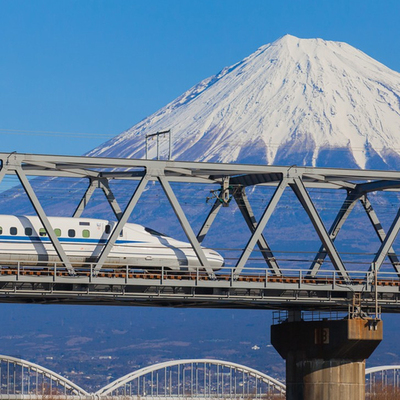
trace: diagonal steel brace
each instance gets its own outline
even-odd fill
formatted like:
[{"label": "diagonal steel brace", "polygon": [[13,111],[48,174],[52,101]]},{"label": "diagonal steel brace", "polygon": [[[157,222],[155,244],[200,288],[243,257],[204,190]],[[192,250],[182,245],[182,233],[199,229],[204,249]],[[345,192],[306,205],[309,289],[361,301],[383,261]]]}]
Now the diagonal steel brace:
[{"label": "diagonal steel brace", "polygon": [[[352,191],[349,192],[340,209],[329,230],[329,236],[332,241],[336,240],[337,235],[355,206],[361,195]],[[308,275],[312,277],[316,275],[323,263],[327,255],[327,253],[324,246],[322,244],[318,252],[313,261],[309,269]]]},{"label": "diagonal steel brace", "polygon": [[174,211],[180,222],[182,227],[192,246],[201,264],[208,273],[210,277],[214,277],[214,273],[194,233],[175,195],[167,179],[163,174],[158,175],[158,179]]},{"label": "diagonal steel brace", "polygon": [[77,218],[81,217],[82,214],[89,202],[92,195],[97,187],[97,180],[93,179],[89,179],[89,184],[84,194],[75,210],[73,214],[73,217]]},{"label": "diagonal steel brace", "polygon": [[259,240],[263,231],[278,203],[288,183],[289,179],[284,177],[277,187],[264,212],[254,231],[241,255],[237,263],[234,271],[234,275],[237,276],[240,274],[252,252],[255,246]]},{"label": "diagonal steel brace", "polygon": [[1,183],[4,177],[8,172],[7,166],[6,168],[4,165],[3,165],[0,171],[0,183]]},{"label": "diagonal steel brace", "polygon": [[[360,198],[360,202],[361,202],[379,238],[382,243],[386,238],[386,234],[372,205],[366,194]],[[400,262],[392,246],[388,252],[388,257],[394,268],[396,272],[400,275],[400,265],[399,267]]]},{"label": "diagonal steel brace", "polygon": [[73,217],[80,217],[82,214],[88,203],[96,188],[101,188],[107,199],[107,200],[111,207],[118,221],[122,217],[122,212],[120,207],[109,185],[107,178],[91,178],[89,185],[79,204],[74,212]]},{"label": "diagonal steel brace", "polygon": [[399,232],[400,228],[400,208],[393,222],[377,253],[376,254],[374,259],[369,270],[370,272],[373,270],[372,266],[375,265],[375,271],[379,271],[381,267],[383,262],[391,248],[396,237]]},{"label": "diagonal steel brace", "polygon": [[[257,221],[251,206],[245,190],[245,187],[241,187],[240,190],[234,191],[233,196],[243,217],[245,220],[252,234],[256,229],[257,225]],[[279,267],[271,250],[262,232],[257,243],[257,244],[268,266],[274,275],[280,276],[281,272]]]},{"label": "diagonal steel brace", "polygon": [[120,207],[115,197],[113,192],[110,187],[108,179],[104,178],[100,179],[99,180],[99,185],[106,197],[108,202],[110,205],[118,221],[119,220],[120,220],[122,216],[122,212]]},{"label": "diagonal steel brace", "polygon": [[210,228],[216,217],[222,206],[221,200],[217,199],[216,200],[211,209],[199,232],[197,235],[197,239],[200,244],[202,243]]},{"label": "diagonal steel brace", "polygon": [[[386,237],[386,236],[378,217],[370,201],[365,193],[357,191],[349,191],[347,196],[329,231],[330,239],[334,241],[349,215],[359,200],[367,214],[369,219],[372,224],[377,235],[382,243]],[[314,259],[309,271],[309,276],[315,276],[322,265],[327,255],[327,253],[323,245],[322,245]],[[399,266],[400,262],[392,247],[389,250],[388,256],[396,272],[400,274],[400,270]]]},{"label": "diagonal steel brace", "polygon": [[349,277],[345,267],[321,219],[305,187],[300,178],[293,178],[294,183],[290,185],[293,191],[296,195],[310,219],[313,225],[315,230],[328,254],[334,267],[341,275],[345,279],[349,279]]},{"label": "diagonal steel brace", "polygon": [[33,189],[23,171],[21,167],[16,167],[15,171],[21,183],[24,188],[27,195],[50,239],[58,256],[63,264],[64,264],[70,275],[74,275],[75,271],[71,264],[69,259],[59,241],[35,193]]},{"label": "diagonal steel brace", "polygon": [[123,213],[113,230],[97,261],[94,271],[97,274],[102,267],[111,250],[119,236],[125,224],[129,218],[142,194],[149,180],[149,177],[146,173],[143,177],[136,188]]}]

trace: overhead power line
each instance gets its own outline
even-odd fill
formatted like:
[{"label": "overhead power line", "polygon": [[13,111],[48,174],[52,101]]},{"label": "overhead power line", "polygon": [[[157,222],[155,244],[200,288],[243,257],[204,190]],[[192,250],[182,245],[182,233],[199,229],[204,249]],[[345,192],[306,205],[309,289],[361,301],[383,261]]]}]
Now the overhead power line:
[{"label": "overhead power line", "polygon": [[71,132],[49,131],[23,130],[9,129],[1,128],[0,129],[1,134],[17,135],[21,135],[32,134],[36,136],[47,136],[60,137],[65,136],[76,137],[97,138],[101,138],[108,139],[117,135],[113,134],[101,134],[97,133],[77,132]]},{"label": "overhead power line", "polygon": [[[66,136],[82,138],[99,138],[110,139],[118,135],[114,133],[110,134],[105,134],[85,132],[69,132],[53,131],[31,130],[22,130],[14,129],[0,128],[0,132],[3,134],[16,135],[20,135],[31,134],[39,136],[48,136],[59,137]],[[370,150],[364,146],[335,147],[327,145],[326,147],[322,146],[319,147],[319,150],[327,150],[332,149],[335,151],[363,152],[364,153]],[[266,148],[271,148],[276,149],[280,148],[284,144],[280,143],[270,142],[265,144]],[[376,151],[381,151],[387,149],[387,148],[383,146],[381,147],[372,147]],[[392,147],[389,149],[396,152],[400,152],[400,148]],[[165,133],[163,132],[157,132],[160,133]]]}]

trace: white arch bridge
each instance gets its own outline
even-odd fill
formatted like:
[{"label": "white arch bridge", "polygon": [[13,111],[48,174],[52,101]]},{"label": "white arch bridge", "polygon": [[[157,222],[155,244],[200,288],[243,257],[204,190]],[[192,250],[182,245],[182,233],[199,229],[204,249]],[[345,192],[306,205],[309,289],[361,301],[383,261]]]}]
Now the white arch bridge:
[{"label": "white arch bridge", "polygon": [[[199,400],[204,399],[272,399],[277,400],[285,398],[286,388],[285,384],[261,372],[243,365],[226,361],[203,359],[174,360],[148,366],[128,374],[110,383],[94,393],[89,392],[57,373],[34,363],[15,357],[0,355],[0,399],[30,399],[34,400],[47,399],[79,399],[83,400],[106,399],[124,399],[177,400],[194,398]],[[391,395],[400,395],[400,365],[391,365],[366,368],[366,398],[371,400],[382,394]]]},{"label": "white arch bridge", "polygon": [[400,398],[400,365],[389,365],[383,366],[374,367],[366,369],[366,397],[368,400],[372,400],[376,398],[390,398],[394,399]]},{"label": "white arch bridge", "polygon": [[112,382],[94,393],[90,393],[58,374],[40,366],[22,359],[0,355],[0,399],[80,399],[84,400],[95,399],[186,399],[190,398],[203,399],[218,399],[222,398],[247,399],[283,399],[285,394],[285,384],[257,370],[235,363],[224,361],[208,359],[194,359],[169,361],[145,367],[122,377]]}]

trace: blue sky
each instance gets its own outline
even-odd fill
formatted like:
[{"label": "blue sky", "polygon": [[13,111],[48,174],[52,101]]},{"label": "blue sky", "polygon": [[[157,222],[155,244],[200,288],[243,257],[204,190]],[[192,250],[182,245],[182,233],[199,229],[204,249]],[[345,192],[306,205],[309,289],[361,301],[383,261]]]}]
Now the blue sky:
[{"label": "blue sky", "polygon": [[398,30],[400,11],[400,1],[341,0],[329,1],[294,0],[290,1],[250,0],[60,0],[0,0],[0,118],[1,152],[13,151],[35,153],[80,155],[135,124],[160,108],[203,79],[244,58],[262,45],[273,41],[287,33],[300,37],[344,41],[360,49],[396,71],[400,71],[400,36]]}]

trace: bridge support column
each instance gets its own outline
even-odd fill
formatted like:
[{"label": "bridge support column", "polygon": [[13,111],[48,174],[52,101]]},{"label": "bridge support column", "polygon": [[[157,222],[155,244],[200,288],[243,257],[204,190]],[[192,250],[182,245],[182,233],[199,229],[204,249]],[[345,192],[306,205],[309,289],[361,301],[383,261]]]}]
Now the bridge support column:
[{"label": "bridge support column", "polygon": [[300,321],[284,322],[271,326],[271,342],[280,355],[286,360],[286,400],[342,400],[346,399],[359,400],[365,400],[365,360],[371,355],[382,339],[382,320],[355,318],[353,319],[310,321]]}]

